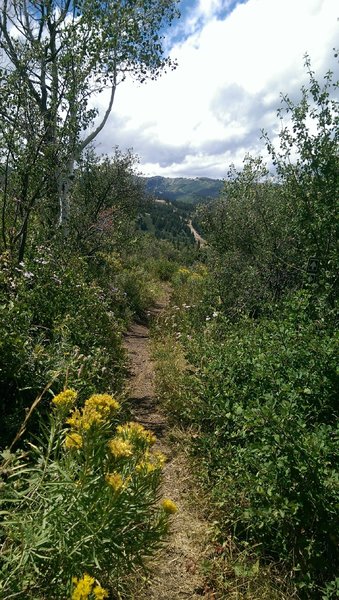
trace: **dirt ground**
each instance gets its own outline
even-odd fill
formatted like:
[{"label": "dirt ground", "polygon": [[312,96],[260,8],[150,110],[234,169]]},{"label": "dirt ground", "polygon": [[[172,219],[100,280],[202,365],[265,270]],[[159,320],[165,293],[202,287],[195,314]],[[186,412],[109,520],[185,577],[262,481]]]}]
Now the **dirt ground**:
[{"label": "dirt ground", "polygon": [[[150,354],[149,327],[139,324],[133,324],[125,338],[125,347],[128,353],[130,374],[127,391],[134,419],[153,431],[157,437],[156,449],[164,453],[167,459],[164,469],[162,496],[171,498],[178,505],[178,511],[173,517],[170,535],[163,549],[150,565],[151,575],[140,587],[131,600],[147,600],[212,599],[212,595],[204,589],[204,583],[200,568],[201,561],[205,551],[208,535],[208,524],[199,513],[198,505],[194,500],[195,491],[188,460],[183,450],[173,441],[166,417],[159,406],[156,398],[154,381],[155,377],[153,365]],[[159,303],[152,311],[151,318],[156,318],[166,303],[166,297],[163,303]]]}]

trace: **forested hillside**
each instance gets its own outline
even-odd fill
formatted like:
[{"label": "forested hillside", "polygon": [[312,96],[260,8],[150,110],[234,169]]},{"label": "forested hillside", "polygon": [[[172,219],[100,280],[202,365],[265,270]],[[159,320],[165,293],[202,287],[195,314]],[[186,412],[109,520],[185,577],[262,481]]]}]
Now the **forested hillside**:
[{"label": "forested hillside", "polygon": [[[245,158],[242,170],[231,166],[223,182],[205,178],[168,180],[149,178],[144,186],[134,154],[115,149],[110,156],[99,156],[90,144],[108,120],[117,84],[131,71],[139,83],[175,66],[164,53],[162,31],[177,16],[175,5],[164,0],[149,3],[53,2],[14,2],[0,7],[1,83],[0,110],[0,332],[1,560],[0,595],[3,600],[75,600],[130,599],[140,581],[146,581],[148,562],[166,543],[177,508],[172,499],[163,496],[161,481],[166,458],[155,448],[156,434],[133,419],[125,388],[129,372],[123,341],[131,322],[146,322],[149,310],[165,292],[171,299],[152,326],[157,396],[173,428],[168,437],[190,457],[197,508],[212,522],[205,555],[185,569],[201,573],[205,585],[196,592],[208,599],[329,600],[338,597],[338,276],[339,118],[338,83],[330,72],[319,82],[306,57],[308,84],[302,88],[299,102],[284,96],[278,116],[279,144],[274,146],[266,133],[262,137],[275,170],[273,174],[260,156]],[[100,124],[88,99],[109,88],[110,102]],[[188,226],[192,218],[208,243],[199,249]],[[154,202],[150,195],[176,201],[169,203]]]},{"label": "forested hillside", "polygon": [[156,176],[144,178],[146,190],[156,198],[172,201],[179,201],[184,203],[195,204],[203,202],[218,197],[223,185],[223,181],[204,177],[190,178],[172,178]]},{"label": "forested hillside", "polygon": [[191,246],[195,244],[194,236],[190,229],[188,224],[192,214],[192,207],[176,201],[175,205],[169,202],[160,202],[155,201],[150,203],[138,217],[138,226],[143,231],[153,233],[157,239],[165,239],[170,241],[175,247]]}]

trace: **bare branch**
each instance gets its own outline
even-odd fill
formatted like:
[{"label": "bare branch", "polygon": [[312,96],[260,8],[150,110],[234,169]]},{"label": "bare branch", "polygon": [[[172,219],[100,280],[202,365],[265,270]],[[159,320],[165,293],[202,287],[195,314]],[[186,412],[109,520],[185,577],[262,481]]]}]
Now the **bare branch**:
[{"label": "bare branch", "polygon": [[94,131],[85,138],[82,142],[80,146],[80,151],[83,151],[96,137],[101,131],[105,125],[111,112],[114,100],[116,88],[116,84],[112,85],[110,99],[108,107],[103,118],[101,122]]}]

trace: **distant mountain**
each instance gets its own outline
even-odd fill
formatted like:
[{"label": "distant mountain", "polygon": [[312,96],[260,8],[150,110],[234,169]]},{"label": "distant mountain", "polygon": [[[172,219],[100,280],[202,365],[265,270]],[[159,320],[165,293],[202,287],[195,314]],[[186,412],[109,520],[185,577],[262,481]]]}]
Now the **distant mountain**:
[{"label": "distant mountain", "polygon": [[224,184],[222,180],[208,178],[204,177],[192,178],[170,178],[158,176],[152,177],[144,177],[143,179],[146,183],[146,191],[160,199],[194,204],[218,197]]}]

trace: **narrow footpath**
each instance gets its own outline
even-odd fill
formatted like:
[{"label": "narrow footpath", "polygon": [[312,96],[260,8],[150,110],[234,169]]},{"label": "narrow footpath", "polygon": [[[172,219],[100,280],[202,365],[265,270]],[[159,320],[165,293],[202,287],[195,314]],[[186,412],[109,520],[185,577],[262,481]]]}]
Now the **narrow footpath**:
[{"label": "narrow footpath", "polygon": [[[153,431],[157,437],[156,448],[167,456],[163,474],[162,496],[171,498],[178,505],[178,512],[173,516],[171,530],[164,549],[150,563],[151,576],[130,600],[165,600],[198,599],[213,600],[214,595],[204,589],[204,582],[199,567],[204,554],[208,535],[208,524],[198,512],[198,505],[194,500],[194,488],[187,458],[182,450],[170,438],[170,432],[166,417],[156,399],[154,366],[151,359],[150,350],[149,327],[134,323],[125,337],[125,347],[128,353],[130,374],[127,391],[134,419]],[[151,318],[156,318],[166,305],[166,300],[163,304],[159,303],[151,312]]]}]

